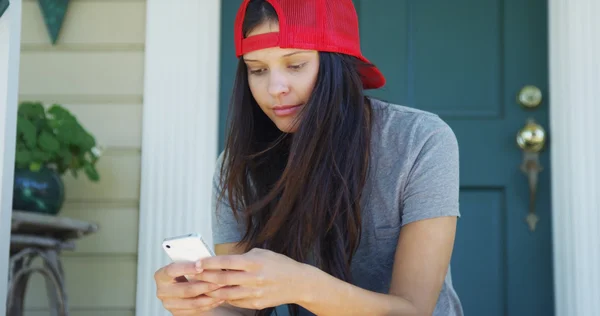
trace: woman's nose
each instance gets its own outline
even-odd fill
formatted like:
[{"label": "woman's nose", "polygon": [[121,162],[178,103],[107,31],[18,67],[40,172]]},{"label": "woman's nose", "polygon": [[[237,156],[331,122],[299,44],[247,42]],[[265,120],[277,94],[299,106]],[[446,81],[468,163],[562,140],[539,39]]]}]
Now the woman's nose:
[{"label": "woman's nose", "polygon": [[285,94],[289,92],[289,83],[286,77],[281,72],[272,71],[270,74],[268,91],[275,98],[279,97],[280,95]]}]

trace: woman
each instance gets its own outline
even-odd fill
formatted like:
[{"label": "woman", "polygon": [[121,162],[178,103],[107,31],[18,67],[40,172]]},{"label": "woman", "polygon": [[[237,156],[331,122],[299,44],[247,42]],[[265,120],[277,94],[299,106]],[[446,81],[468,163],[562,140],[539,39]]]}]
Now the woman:
[{"label": "woman", "polygon": [[[156,272],[158,296],[173,315],[236,315],[270,315],[276,307],[278,314],[311,315],[462,315],[461,304],[452,286],[449,267],[458,216],[458,146],[452,130],[436,115],[366,97],[363,90],[381,87],[386,82],[379,70],[360,54],[356,13],[351,0],[245,0],[239,10],[235,27],[236,53],[240,58],[230,110],[231,122],[226,148],[219,158],[219,168],[215,171],[213,227],[216,256],[193,263],[170,264]],[[182,275],[195,275],[196,282],[179,282]]]}]

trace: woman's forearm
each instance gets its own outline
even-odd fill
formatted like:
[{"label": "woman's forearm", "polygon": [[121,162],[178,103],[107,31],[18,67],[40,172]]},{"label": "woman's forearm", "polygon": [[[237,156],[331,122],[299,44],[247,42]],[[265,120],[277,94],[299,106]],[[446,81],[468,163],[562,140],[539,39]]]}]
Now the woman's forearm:
[{"label": "woman's forearm", "polygon": [[306,274],[310,276],[299,293],[298,304],[317,315],[345,315],[349,316],[356,315],[418,315],[417,309],[411,302],[398,296],[377,293],[363,289],[338,279],[314,267],[306,266],[311,271]]}]

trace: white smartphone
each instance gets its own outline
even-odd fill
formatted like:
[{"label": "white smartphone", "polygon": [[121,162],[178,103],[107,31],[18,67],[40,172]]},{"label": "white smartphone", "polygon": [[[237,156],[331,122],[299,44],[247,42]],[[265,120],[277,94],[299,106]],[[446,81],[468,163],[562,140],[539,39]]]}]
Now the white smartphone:
[{"label": "white smartphone", "polygon": [[194,262],[207,257],[215,256],[213,250],[208,246],[199,233],[191,233],[189,234],[177,236],[164,239],[162,246],[164,250],[173,262]]}]

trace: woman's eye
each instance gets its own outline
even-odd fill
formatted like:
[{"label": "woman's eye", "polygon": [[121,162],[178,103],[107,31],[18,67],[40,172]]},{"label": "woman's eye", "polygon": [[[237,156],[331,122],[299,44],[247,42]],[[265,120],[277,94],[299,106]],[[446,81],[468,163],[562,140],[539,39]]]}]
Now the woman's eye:
[{"label": "woman's eye", "polygon": [[288,67],[294,70],[298,70],[305,66],[307,64],[305,63],[301,63],[303,64],[293,65],[291,65]]},{"label": "woman's eye", "polygon": [[253,75],[258,75],[262,74],[267,70],[263,68],[262,69],[258,69],[250,70],[250,73]]}]

